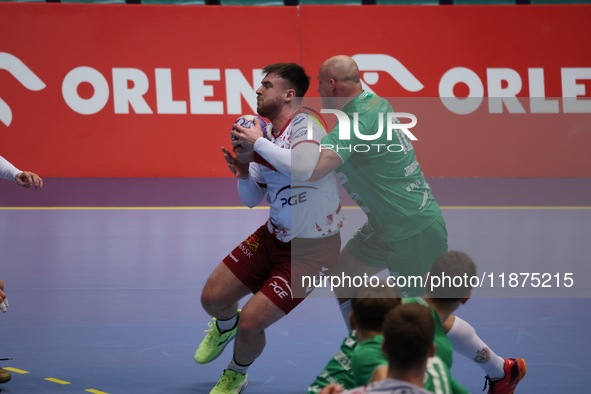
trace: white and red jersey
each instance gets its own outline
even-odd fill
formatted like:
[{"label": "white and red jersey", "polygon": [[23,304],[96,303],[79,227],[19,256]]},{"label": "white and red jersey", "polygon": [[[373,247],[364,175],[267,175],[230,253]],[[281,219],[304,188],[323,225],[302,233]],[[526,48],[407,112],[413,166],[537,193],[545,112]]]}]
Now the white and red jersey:
[{"label": "white and red jersey", "polygon": [[[280,132],[273,132],[270,141],[259,138],[255,144],[255,151],[264,159],[250,164],[248,181],[239,181],[239,192],[244,203],[249,206],[257,205],[264,193],[270,206],[270,215],[267,225],[270,232],[280,241],[287,242],[294,238],[319,238],[337,233],[342,225],[343,217],[336,178],[332,172],[316,182],[302,181],[292,174],[291,167],[294,148],[300,144],[313,144],[314,150],[307,146],[307,152],[312,154],[306,157],[297,156],[298,162],[308,162],[313,171],[318,158],[320,142],[326,132],[319,122],[311,115],[304,113],[297,113]],[[258,194],[260,199],[254,204],[257,199],[252,193]]]}]

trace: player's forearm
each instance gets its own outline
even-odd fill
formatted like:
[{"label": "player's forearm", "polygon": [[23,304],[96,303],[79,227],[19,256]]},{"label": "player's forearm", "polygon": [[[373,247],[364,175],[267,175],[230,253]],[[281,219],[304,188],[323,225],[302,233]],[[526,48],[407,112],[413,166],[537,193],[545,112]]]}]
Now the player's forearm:
[{"label": "player's forearm", "polygon": [[254,145],[254,151],[258,153],[263,158],[278,171],[287,176],[291,176],[291,154],[290,149],[281,148],[265,138],[258,138]]},{"label": "player's forearm", "polygon": [[238,192],[241,200],[246,207],[252,208],[259,205],[263,199],[265,195],[265,190],[258,185],[252,177],[248,177],[248,178],[244,180],[238,179]]},{"label": "player's forearm", "polygon": [[6,179],[14,181],[17,174],[18,174],[23,171],[18,170],[17,168],[4,158],[0,155],[0,177]]},{"label": "player's forearm", "polygon": [[305,181],[309,179],[316,165],[320,153],[317,144],[305,141],[298,144],[292,149],[281,148],[269,141],[261,138],[255,143],[254,147],[255,151],[271,164],[276,169],[280,172],[297,180]]},{"label": "player's forearm", "polygon": [[310,178],[309,177],[309,181],[317,181],[321,179],[331,172],[340,166],[343,162],[341,158],[338,154],[331,150],[327,149],[323,149],[320,153],[318,161]]}]

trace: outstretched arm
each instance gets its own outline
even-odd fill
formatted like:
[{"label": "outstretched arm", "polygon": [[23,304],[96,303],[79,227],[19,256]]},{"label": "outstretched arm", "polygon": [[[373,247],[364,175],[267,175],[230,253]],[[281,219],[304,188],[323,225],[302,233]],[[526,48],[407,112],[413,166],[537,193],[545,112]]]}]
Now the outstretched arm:
[{"label": "outstretched arm", "polygon": [[7,160],[1,156],[0,157],[0,177],[6,179],[11,180],[15,180],[16,176],[22,171],[19,170]]},{"label": "outstretched arm", "polygon": [[24,187],[28,188],[33,186],[37,189],[41,189],[43,185],[42,179],[36,174],[32,172],[28,171],[21,171],[19,170],[7,160],[0,155],[0,177],[10,180],[14,180],[18,184]]},{"label": "outstretched arm", "polygon": [[329,173],[333,171],[341,165],[343,161],[339,155],[334,151],[329,149],[323,148],[321,150],[319,158],[315,168],[309,180],[310,181],[316,181],[321,179]]}]

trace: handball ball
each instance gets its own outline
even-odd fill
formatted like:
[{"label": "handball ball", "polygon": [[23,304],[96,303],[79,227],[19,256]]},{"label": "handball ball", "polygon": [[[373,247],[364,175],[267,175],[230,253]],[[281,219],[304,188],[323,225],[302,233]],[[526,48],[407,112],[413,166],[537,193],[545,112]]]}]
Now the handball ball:
[{"label": "handball ball", "polygon": [[[246,128],[254,128],[254,122],[255,116],[259,120],[263,134],[264,138],[269,139],[271,134],[272,126],[271,124],[266,122],[263,118],[257,115],[241,115],[234,123]],[[236,140],[236,137],[232,136],[232,140]]]}]

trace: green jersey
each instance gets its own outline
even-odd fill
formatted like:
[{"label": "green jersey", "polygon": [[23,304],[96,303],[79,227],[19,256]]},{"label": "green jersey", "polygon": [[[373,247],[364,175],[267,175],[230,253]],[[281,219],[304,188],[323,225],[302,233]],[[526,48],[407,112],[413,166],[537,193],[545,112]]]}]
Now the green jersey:
[{"label": "green jersey", "polygon": [[322,148],[331,149],[341,157],[343,164],[335,170],[342,186],[367,215],[369,224],[382,241],[396,241],[408,238],[422,231],[434,222],[441,215],[440,210],[424,177],[410,141],[401,130],[395,129],[388,132],[388,113],[395,112],[388,101],[373,94],[364,91],[340,109],[348,116],[350,123],[349,135],[343,130],[344,138],[340,138],[339,124],[326,136],[322,140]]},{"label": "green jersey", "polygon": [[428,359],[426,374],[426,380],[423,386],[426,389],[432,391],[437,394],[469,394],[469,392],[460,385],[451,375],[450,371],[453,361],[453,346],[446,334],[444,330],[436,310],[429,305],[423,298],[403,298],[401,303],[419,303],[423,305],[428,306],[431,310],[435,325],[434,343],[435,345],[435,356]]},{"label": "green jersey", "polygon": [[307,390],[307,394],[317,394],[326,386],[331,383],[341,384],[346,389],[350,389],[356,387],[355,381],[351,369],[351,358],[354,350],[358,343],[354,332],[352,332],[344,339],[339,350],[335,355],[328,363],[321,373],[317,377]]},{"label": "green jersey", "polygon": [[388,360],[382,349],[382,344],[384,339],[383,335],[377,335],[369,339],[359,343],[357,347],[354,350],[351,359],[351,368],[355,381],[355,386],[363,386],[369,384],[377,368],[388,365]]},{"label": "green jersey", "polygon": [[[346,337],[337,353],[329,362],[315,381],[308,389],[307,394],[317,394],[330,383],[338,383],[343,385],[346,390],[362,385],[368,384],[375,371],[379,367],[388,363],[387,358],[382,351],[383,334],[376,336],[371,339],[359,343],[353,333]],[[450,371],[453,355],[453,347],[446,335],[441,324],[439,317],[434,309],[422,298],[404,298],[402,303],[417,302],[430,307],[435,323],[435,332],[434,343],[437,347],[435,356],[428,359],[425,377],[424,388],[438,394],[470,394],[451,375]]]}]

